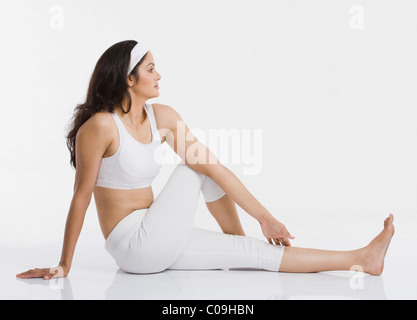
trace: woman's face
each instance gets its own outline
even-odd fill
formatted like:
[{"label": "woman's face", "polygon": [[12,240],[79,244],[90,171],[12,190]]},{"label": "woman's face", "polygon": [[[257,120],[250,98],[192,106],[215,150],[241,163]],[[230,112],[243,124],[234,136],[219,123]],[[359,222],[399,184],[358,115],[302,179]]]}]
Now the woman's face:
[{"label": "woman's face", "polygon": [[152,55],[150,51],[148,51],[143,62],[139,67],[138,73],[139,75],[139,80],[136,84],[133,77],[129,77],[129,83],[130,87],[135,94],[142,96],[148,99],[160,96],[159,95],[159,91],[158,82],[161,78],[160,74],[156,70],[155,66],[155,62]]}]

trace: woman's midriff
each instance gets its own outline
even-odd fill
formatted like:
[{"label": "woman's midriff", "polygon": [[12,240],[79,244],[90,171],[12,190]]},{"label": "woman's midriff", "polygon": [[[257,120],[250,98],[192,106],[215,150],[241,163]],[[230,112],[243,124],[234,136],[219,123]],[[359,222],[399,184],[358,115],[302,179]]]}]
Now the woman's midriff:
[{"label": "woman's midriff", "polygon": [[105,240],[117,224],[124,218],[131,213],[137,210],[149,208],[154,200],[153,191],[151,186],[140,189],[130,189],[128,190],[107,188],[103,187],[95,186],[94,191],[94,196],[99,222]]}]

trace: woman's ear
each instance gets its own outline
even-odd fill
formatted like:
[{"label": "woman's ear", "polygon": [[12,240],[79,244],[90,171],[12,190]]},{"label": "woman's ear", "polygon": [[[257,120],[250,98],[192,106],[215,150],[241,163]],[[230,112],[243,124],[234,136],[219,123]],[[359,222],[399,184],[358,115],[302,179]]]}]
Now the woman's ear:
[{"label": "woman's ear", "polygon": [[130,88],[131,87],[135,84],[136,80],[135,82],[135,77],[131,74],[130,74],[127,79],[127,84]]}]

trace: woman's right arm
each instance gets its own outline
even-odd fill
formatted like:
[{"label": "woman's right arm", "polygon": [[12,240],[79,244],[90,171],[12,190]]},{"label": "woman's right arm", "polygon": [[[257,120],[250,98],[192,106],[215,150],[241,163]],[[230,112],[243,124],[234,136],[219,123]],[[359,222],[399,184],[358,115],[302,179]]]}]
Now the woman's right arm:
[{"label": "woman's right arm", "polygon": [[110,134],[111,130],[108,116],[100,113],[93,116],[81,126],[77,133],[75,149],[76,155],[76,170],[73,197],[70,206],[66,222],[62,251],[60,262],[57,266],[49,268],[32,269],[17,275],[18,278],[26,279],[27,278],[40,277],[46,280],[57,277],[66,277],[70,270],[76,245],[82,228],[86,212],[90,203],[102,157],[110,144],[111,140]]}]

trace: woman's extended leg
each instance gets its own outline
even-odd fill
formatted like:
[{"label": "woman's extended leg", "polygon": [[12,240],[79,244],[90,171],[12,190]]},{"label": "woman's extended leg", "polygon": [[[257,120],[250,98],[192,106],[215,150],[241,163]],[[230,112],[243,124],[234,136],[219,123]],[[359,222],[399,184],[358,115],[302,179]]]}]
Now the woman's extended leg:
[{"label": "woman's extended leg", "polygon": [[256,238],[246,236],[225,234],[220,232],[213,231],[197,228],[193,228],[186,245],[182,253],[178,258],[168,269],[181,269],[185,270],[206,269],[251,268],[278,272],[284,249],[284,247],[277,245],[272,245]]},{"label": "woman's extended leg", "polygon": [[194,228],[183,252],[177,260],[168,269],[214,269],[237,268],[252,268],[283,272],[304,273],[339,270],[349,270],[362,271],[374,275],[379,275],[382,271],[385,254],[394,232],[393,215],[385,220],[383,231],[366,247],[351,251],[336,251],[289,247],[283,247],[279,245],[273,245],[251,237],[224,234],[216,232]]},{"label": "woman's extended leg", "polygon": [[333,251],[291,247],[286,247],[284,252],[279,271],[282,272],[315,272],[337,270],[349,270],[355,266],[359,266],[362,271],[374,275],[378,275],[382,273],[384,262],[384,258],[391,239],[394,233],[393,218],[391,214],[384,222],[384,230],[367,246],[358,250],[346,251]]}]

